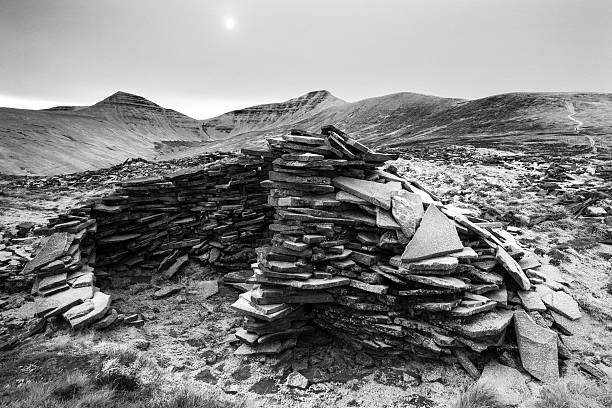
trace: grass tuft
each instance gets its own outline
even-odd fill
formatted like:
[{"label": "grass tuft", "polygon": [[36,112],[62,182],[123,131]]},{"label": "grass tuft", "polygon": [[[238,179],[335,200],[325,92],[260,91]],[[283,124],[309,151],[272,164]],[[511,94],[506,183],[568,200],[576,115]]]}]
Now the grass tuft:
[{"label": "grass tuft", "polygon": [[171,391],[162,396],[151,405],[151,408],[199,408],[203,407],[210,408],[244,408],[246,404],[242,401],[232,401],[205,389],[199,389],[186,386],[182,386]]},{"label": "grass tuft", "polygon": [[485,382],[478,382],[471,385],[460,395],[458,399],[452,407],[455,408],[506,408],[506,405],[501,403],[499,400],[497,392],[495,388]]},{"label": "grass tuft", "polygon": [[587,379],[581,376],[576,375],[562,379],[554,384],[546,386],[542,389],[539,396],[536,400],[534,406],[537,408],[607,408],[612,407],[612,380],[603,381],[599,383]]}]

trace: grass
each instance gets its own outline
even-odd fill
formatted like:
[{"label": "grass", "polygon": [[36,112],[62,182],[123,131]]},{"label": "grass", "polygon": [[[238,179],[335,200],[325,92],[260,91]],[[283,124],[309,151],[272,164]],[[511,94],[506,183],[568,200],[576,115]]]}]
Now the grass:
[{"label": "grass", "polygon": [[489,384],[482,382],[476,382],[471,385],[463,392],[461,394],[458,399],[452,407],[453,408],[506,408],[506,405],[501,403],[499,400],[497,390]]},{"label": "grass", "polygon": [[0,406],[4,408],[148,408],[245,408],[245,401],[234,401],[212,389],[192,384],[164,389],[163,384],[156,384],[154,392],[138,391],[129,393],[101,384],[94,378],[82,373],[72,373],[61,379],[46,383],[36,382],[31,383],[9,402],[0,402]]},{"label": "grass", "polygon": [[[535,408],[607,408],[612,407],[612,379],[598,382],[590,380],[578,375],[561,378],[557,383],[544,386],[538,395],[527,406]],[[508,408],[499,401],[496,389],[487,383],[478,382],[473,384],[464,391],[451,407],[456,408]]]},{"label": "grass", "polygon": [[197,382],[182,383],[178,386],[164,373],[155,360],[127,345],[101,342],[93,345],[89,342],[89,337],[85,335],[70,342],[67,338],[64,344],[67,350],[78,350],[86,354],[91,362],[90,366],[72,370],[69,374],[48,376],[44,379],[28,382],[12,390],[10,394],[0,398],[0,408],[182,408],[241,408],[245,406],[243,401],[232,399],[213,387]]},{"label": "grass", "polygon": [[534,403],[535,408],[607,408],[612,407],[612,380],[603,381],[598,383],[577,375],[562,379],[558,382],[552,385],[547,386],[542,389],[539,396]]}]

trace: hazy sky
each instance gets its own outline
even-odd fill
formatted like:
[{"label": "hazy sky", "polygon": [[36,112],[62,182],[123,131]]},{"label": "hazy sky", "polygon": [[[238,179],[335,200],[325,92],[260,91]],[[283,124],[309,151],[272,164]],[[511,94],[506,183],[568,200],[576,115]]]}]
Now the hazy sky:
[{"label": "hazy sky", "polygon": [[0,0],[0,106],[39,108],[62,104],[90,105],[119,90],[137,94],[200,119],[250,105],[285,100],[313,90],[326,89],[348,101],[402,91],[466,98],[475,98],[512,91],[587,91],[612,92],[612,0],[603,0],[277,0],[179,0]]}]

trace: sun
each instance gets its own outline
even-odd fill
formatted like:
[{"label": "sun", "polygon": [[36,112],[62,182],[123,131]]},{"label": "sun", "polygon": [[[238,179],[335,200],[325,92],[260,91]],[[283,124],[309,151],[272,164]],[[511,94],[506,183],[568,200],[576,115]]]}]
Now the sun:
[{"label": "sun", "polygon": [[225,28],[229,31],[233,30],[236,26],[236,22],[233,16],[226,16],[224,20],[224,24]]}]

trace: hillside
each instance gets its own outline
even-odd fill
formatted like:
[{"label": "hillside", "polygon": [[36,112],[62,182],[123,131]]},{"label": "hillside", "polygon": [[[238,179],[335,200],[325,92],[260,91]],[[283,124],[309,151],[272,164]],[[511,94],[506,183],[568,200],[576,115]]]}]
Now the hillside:
[{"label": "hillside", "polygon": [[199,121],[135,95],[119,92],[100,102],[88,107],[62,106],[39,111],[0,108],[0,174],[57,174],[99,168],[119,163],[130,157],[153,159],[183,157],[218,150],[237,150],[246,146],[262,146],[266,136],[277,135],[295,127],[317,132],[323,124],[331,123],[376,147],[399,147],[450,143],[521,149],[537,144],[546,143],[551,146],[563,144],[609,148],[612,144],[612,94],[582,93],[512,93],[471,100],[437,97],[405,92],[350,102],[337,98],[328,91],[319,90],[282,102],[255,106],[229,112],[214,118]]},{"label": "hillside", "polygon": [[[444,98],[411,93],[398,93],[350,103],[341,103],[335,97],[327,108],[313,110],[308,115],[278,116],[275,121],[266,104],[228,113],[204,122],[204,128],[213,140],[224,134],[226,138],[174,154],[179,157],[206,151],[223,150],[236,150],[245,146],[262,146],[265,137],[284,132],[293,127],[316,131],[324,124],[331,123],[345,130],[355,137],[377,147],[402,147],[413,144],[457,143],[522,149],[531,143],[568,144],[586,146],[592,141],[599,147],[611,147],[612,141],[608,135],[612,134],[612,94],[582,93],[515,93],[498,95],[475,100]],[[331,98],[331,94],[325,91],[313,93]],[[568,117],[573,109],[575,121]],[[243,119],[248,111],[248,120]]]},{"label": "hillside", "polygon": [[156,155],[155,146],[164,141],[183,141],[200,142],[207,139],[200,129],[200,122],[173,110],[164,108],[138,96],[122,92],[118,92],[100,102],[88,107],[58,107],[46,110],[31,110],[0,108],[0,172],[7,174],[57,174],[99,168],[119,163],[131,157],[142,157],[152,160]]}]

